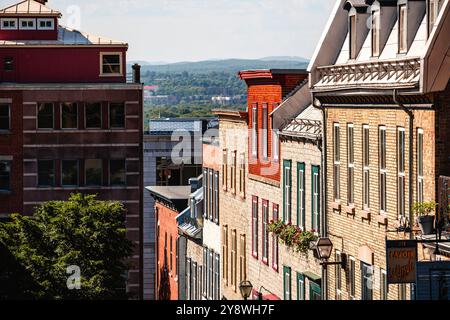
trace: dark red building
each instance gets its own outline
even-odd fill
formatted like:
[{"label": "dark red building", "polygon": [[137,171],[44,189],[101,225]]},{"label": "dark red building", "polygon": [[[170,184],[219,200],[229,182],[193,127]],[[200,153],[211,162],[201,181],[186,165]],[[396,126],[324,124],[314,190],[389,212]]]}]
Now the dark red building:
[{"label": "dark red building", "polygon": [[239,72],[239,77],[247,83],[248,90],[249,138],[249,177],[258,177],[279,183],[280,181],[280,164],[279,157],[280,145],[277,134],[277,128],[273,128],[271,114],[288,96],[294,89],[307,79],[308,75],[307,70],[295,69],[274,69],[270,70],[252,70]]},{"label": "dark red building", "polygon": [[126,60],[127,44],[79,32],[59,25],[60,13],[46,6],[46,0],[28,0],[0,10],[0,218],[16,212],[31,216],[35,206],[50,200],[65,200],[73,192],[96,194],[103,200],[117,200],[123,202],[127,209],[127,235],[136,245],[128,277],[128,290],[136,297],[142,297],[142,227],[142,183],[143,99],[138,67],[135,67],[133,82],[127,83]]}]

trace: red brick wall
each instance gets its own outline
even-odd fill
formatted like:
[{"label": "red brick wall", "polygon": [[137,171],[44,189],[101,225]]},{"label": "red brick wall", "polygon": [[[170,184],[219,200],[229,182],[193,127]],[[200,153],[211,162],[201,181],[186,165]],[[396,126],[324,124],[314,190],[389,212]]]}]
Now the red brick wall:
[{"label": "red brick wall", "polygon": [[[159,202],[156,202],[156,210],[157,227],[159,231],[157,231],[156,247],[157,251],[156,267],[157,271],[156,296],[159,300],[164,300],[162,296],[170,297],[169,300],[178,300],[178,282],[174,279],[178,278],[177,273],[176,245],[178,237],[178,226],[175,218],[180,213],[167,207],[163,204]],[[172,236],[172,248],[173,252],[172,259],[172,269],[170,269],[170,240]],[[165,260],[165,239],[167,233],[167,257]],[[168,272],[164,272],[166,268]],[[162,294],[163,291],[166,294]]]}]

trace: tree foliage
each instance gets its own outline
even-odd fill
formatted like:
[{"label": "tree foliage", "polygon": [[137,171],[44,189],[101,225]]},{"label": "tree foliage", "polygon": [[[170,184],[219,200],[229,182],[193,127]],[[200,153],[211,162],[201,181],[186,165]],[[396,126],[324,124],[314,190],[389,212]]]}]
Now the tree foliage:
[{"label": "tree foliage", "polygon": [[[27,272],[26,276],[20,273],[14,286],[22,289],[22,297],[38,299],[119,299],[126,298],[124,274],[128,268],[126,262],[132,253],[132,243],[126,238],[125,219],[125,209],[121,203],[110,201],[98,201],[94,195],[72,194],[67,202],[54,201],[43,204],[37,208],[34,217],[28,217],[17,214],[12,215],[10,222],[0,223],[0,246],[4,247],[10,257],[14,259],[14,270],[8,270],[9,273],[19,272],[18,266]],[[68,289],[68,281],[71,275],[66,272],[69,266],[78,266],[81,273],[81,289]]]}]

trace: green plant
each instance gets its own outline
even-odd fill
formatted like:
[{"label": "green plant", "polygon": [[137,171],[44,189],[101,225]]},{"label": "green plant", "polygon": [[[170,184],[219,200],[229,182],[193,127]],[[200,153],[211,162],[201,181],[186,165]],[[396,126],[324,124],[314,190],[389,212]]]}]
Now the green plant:
[{"label": "green plant", "polygon": [[428,216],[434,213],[438,204],[434,201],[429,201],[431,202],[419,202],[414,204],[413,206],[413,210],[418,217],[427,216]]},{"label": "green plant", "polygon": [[316,241],[317,241],[317,237],[313,231],[304,231],[300,228],[291,224],[284,224],[284,222],[280,220],[270,222],[268,227],[268,231],[278,236],[282,243],[288,247],[292,247],[298,252],[306,254],[310,248],[310,243]]}]

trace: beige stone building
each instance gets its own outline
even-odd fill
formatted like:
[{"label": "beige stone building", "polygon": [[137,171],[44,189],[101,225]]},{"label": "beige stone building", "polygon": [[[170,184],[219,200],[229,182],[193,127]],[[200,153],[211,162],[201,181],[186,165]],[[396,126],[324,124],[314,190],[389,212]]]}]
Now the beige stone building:
[{"label": "beige stone building", "polygon": [[346,267],[328,267],[326,296],[330,299],[379,300],[414,300],[414,284],[388,284],[389,271],[386,259],[386,240],[423,238],[423,234],[413,233],[416,218],[412,209],[414,203],[434,200],[438,201],[438,183],[440,175],[450,175],[449,150],[443,144],[449,138],[448,118],[450,68],[448,42],[450,2],[446,1],[408,1],[338,0],[310,65],[310,85],[315,106],[322,109],[325,122],[324,147],[324,159],[326,166],[324,170],[326,234],[334,243],[333,261],[347,260]]}]

